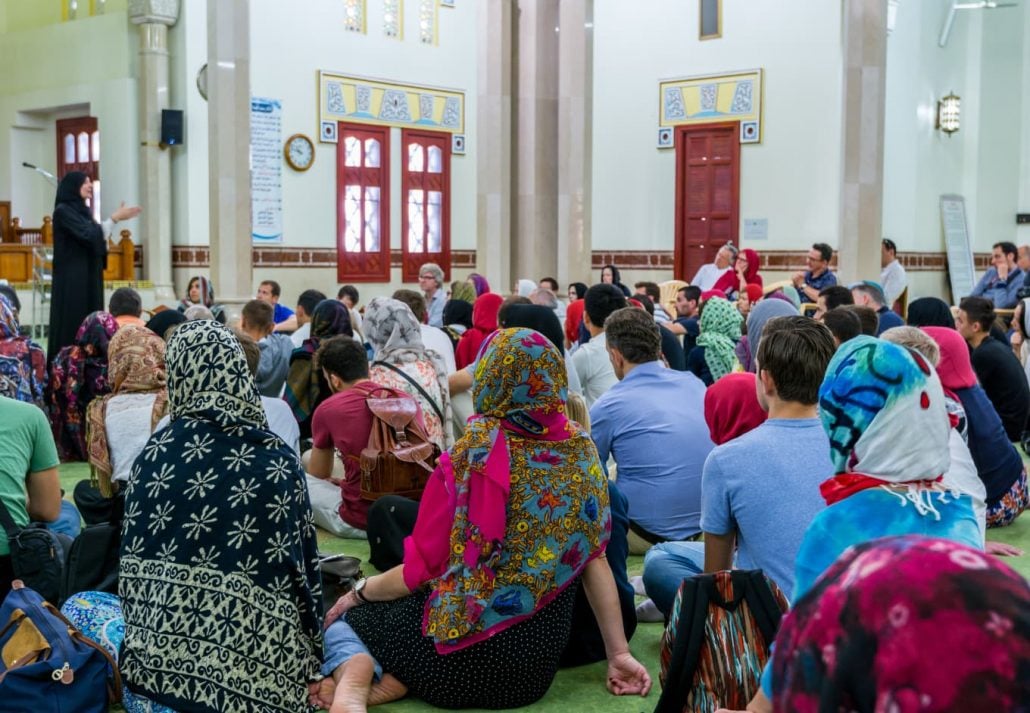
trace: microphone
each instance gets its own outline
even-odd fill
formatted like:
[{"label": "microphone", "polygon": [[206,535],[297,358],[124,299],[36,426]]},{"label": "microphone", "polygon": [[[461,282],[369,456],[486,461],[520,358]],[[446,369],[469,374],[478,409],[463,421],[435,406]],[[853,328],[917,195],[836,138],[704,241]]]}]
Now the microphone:
[{"label": "microphone", "polygon": [[51,183],[56,186],[58,183],[56,176],[44,169],[24,161],[23,160],[22,165],[24,167],[30,168],[45,177]]}]

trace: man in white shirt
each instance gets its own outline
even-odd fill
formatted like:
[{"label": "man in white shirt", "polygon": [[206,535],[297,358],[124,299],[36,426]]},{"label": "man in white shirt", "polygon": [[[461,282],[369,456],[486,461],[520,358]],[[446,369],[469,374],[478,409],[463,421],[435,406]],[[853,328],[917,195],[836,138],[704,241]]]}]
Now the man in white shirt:
[{"label": "man in white shirt", "polygon": [[590,340],[579,348],[572,356],[572,361],[582,388],[582,393],[589,409],[597,399],[618,382],[607,351],[603,324],[610,314],[627,306],[626,298],[618,288],[611,284],[597,284],[586,290],[583,321],[590,335]]},{"label": "man in white shirt", "polygon": [[309,289],[302,292],[298,299],[295,311],[298,328],[289,336],[295,348],[300,348],[305,340],[310,337],[311,317],[317,304],[321,301],[327,299],[325,294],[317,290]]},{"label": "man in white shirt", "polygon": [[409,307],[419,324],[423,343],[426,349],[434,350],[443,358],[448,375],[456,371],[453,343],[443,330],[425,323],[427,308],[425,299],[419,293],[412,290],[400,289],[393,293],[392,298],[402,302]]},{"label": "man in white shirt", "polygon": [[881,261],[882,269],[879,283],[883,290],[886,306],[890,309],[906,288],[907,284],[907,277],[906,272],[896,257],[897,248],[895,243],[890,238],[883,238],[881,249]]},{"label": "man in white shirt", "polygon": [[690,284],[697,286],[703,291],[710,290],[716,282],[734,263],[738,250],[731,242],[726,242],[717,252],[714,262],[701,267],[696,274]]}]

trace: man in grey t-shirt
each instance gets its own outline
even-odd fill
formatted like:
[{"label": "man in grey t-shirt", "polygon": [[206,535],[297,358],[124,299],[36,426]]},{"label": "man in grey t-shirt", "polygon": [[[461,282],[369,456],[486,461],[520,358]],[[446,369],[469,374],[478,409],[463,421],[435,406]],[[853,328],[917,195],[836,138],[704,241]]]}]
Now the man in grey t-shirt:
[{"label": "man in grey t-shirt", "polygon": [[734,568],[764,570],[789,598],[793,590],[794,560],[806,528],[824,504],[818,485],[834,475],[828,439],[817,415],[818,390],[835,349],[832,335],[825,326],[806,317],[780,317],[767,322],[757,351],[757,397],[769,417],[763,425],[712,450],[705,463],[702,478],[701,528],[704,533],[704,543],[684,542],[665,543],[654,546],[645,557],[644,586],[659,610],[668,615],[683,577]]}]

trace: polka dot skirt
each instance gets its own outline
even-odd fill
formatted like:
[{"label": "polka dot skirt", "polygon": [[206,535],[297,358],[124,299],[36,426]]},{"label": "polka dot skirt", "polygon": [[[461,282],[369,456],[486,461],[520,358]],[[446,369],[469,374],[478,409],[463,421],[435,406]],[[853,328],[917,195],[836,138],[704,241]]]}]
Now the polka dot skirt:
[{"label": "polka dot skirt", "polygon": [[539,700],[547,691],[558,669],[560,657],[568,642],[578,582],[574,582],[549,604],[530,618],[470,647],[445,655],[437,653],[431,640],[421,635],[421,627],[428,591],[423,590],[398,601],[363,605],[348,612],[347,620],[386,672],[390,672],[407,686],[410,694],[438,707],[451,709],[473,707],[494,709],[522,707]]}]

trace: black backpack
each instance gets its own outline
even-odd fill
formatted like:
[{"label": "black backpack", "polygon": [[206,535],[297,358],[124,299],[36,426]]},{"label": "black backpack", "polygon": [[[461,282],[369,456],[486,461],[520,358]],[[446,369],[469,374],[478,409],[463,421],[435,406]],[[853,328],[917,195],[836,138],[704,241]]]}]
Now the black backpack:
[{"label": "black backpack", "polygon": [[65,564],[61,595],[62,602],[74,594],[84,591],[100,591],[114,594],[118,594],[118,580],[120,533],[120,526],[112,523],[101,523],[85,527],[72,543]]},{"label": "black backpack", "polygon": [[0,499],[0,523],[7,535],[14,578],[19,579],[45,599],[53,603],[59,602],[63,577],[63,566],[66,549],[59,536],[42,523],[31,523],[20,529],[15,523],[5,504]]}]

